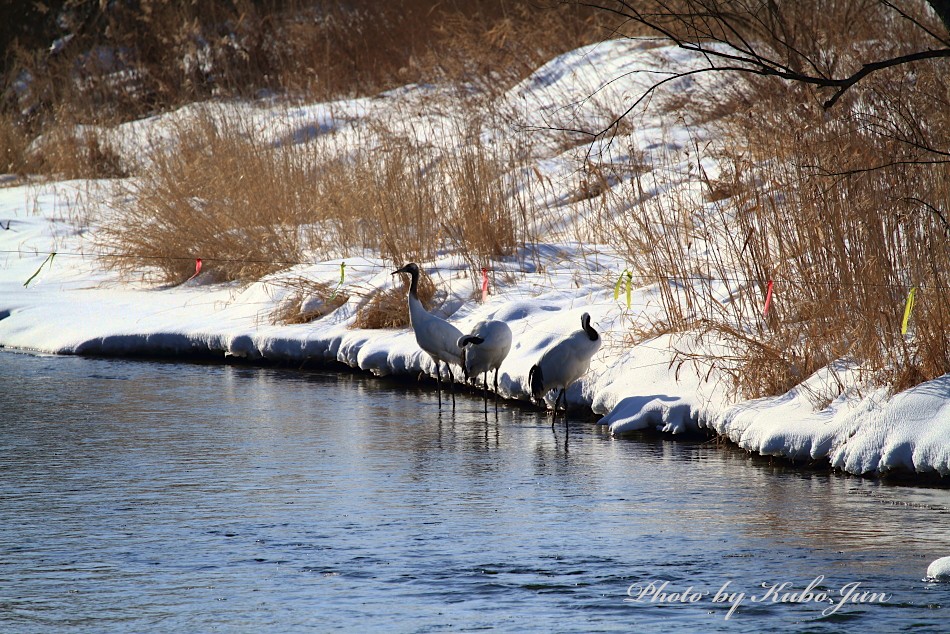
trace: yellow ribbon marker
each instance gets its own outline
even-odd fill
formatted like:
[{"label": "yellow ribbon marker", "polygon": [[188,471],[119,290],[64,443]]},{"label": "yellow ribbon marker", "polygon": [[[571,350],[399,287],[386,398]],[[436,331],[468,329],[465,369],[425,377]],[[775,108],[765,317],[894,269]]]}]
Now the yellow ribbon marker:
[{"label": "yellow ribbon marker", "polygon": [[917,287],[912,287],[908,294],[905,306],[901,329],[901,334],[906,335],[908,329],[908,325],[912,312],[914,306]]},{"label": "yellow ribbon marker", "polygon": [[627,308],[629,309],[631,305],[632,277],[632,272],[625,268],[621,273],[615,285],[614,294],[614,299],[615,301],[619,299],[620,289],[624,279],[626,276],[626,300]]}]

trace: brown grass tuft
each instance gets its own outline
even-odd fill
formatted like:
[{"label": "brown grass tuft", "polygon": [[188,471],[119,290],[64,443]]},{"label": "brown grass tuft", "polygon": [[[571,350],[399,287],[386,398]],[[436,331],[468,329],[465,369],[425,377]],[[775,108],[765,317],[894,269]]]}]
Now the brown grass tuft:
[{"label": "brown grass tuft", "polygon": [[[408,279],[403,279],[400,287],[395,287],[379,292],[374,292],[357,312],[355,320],[352,324],[352,328],[379,329],[394,329],[405,328],[410,326],[407,304],[407,296],[409,284]],[[436,292],[436,288],[429,275],[421,270],[418,289],[418,296],[424,307],[428,310],[432,309]]]},{"label": "brown grass tuft", "polygon": [[383,130],[380,147],[359,149],[351,156],[316,156],[314,199],[319,216],[333,226],[340,243],[370,249],[393,261],[411,261],[431,259],[442,242],[443,228],[438,212],[442,190],[434,174],[425,168],[432,160],[425,148]]},{"label": "brown grass tuft", "polygon": [[301,324],[313,322],[329,314],[346,303],[349,299],[349,295],[337,285],[323,282],[319,282],[302,277],[294,277],[287,279],[281,279],[279,283],[284,287],[290,289],[290,294],[282,300],[273,312],[271,317],[273,322],[279,324]]},{"label": "brown grass tuft", "polygon": [[27,150],[29,146],[29,135],[17,118],[7,113],[0,112],[0,174],[11,173],[21,173],[25,170],[27,163]]},{"label": "brown grass tuft", "polygon": [[491,260],[511,255],[519,244],[524,222],[506,175],[508,170],[503,153],[485,146],[481,139],[480,130],[467,132],[461,147],[443,158],[443,168],[450,186],[441,213],[445,219],[445,231],[455,250],[465,255],[474,270],[490,265]]},{"label": "brown grass tuft", "polygon": [[124,178],[130,174],[125,162],[118,152],[109,142],[102,139],[96,129],[62,124],[51,129],[40,139],[35,150],[27,155],[20,168],[29,171],[55,175],[59,178],[76,179]]},{"label": "brown grass tuft", "polygon": [[151,154],[152,162],[141,178],[128,184],[133,203],[119,210],[114,221],[104,226],[100,238],[101,246],[114,256],[114,267],[128,274],[141,273],[162,283],[181,283],[194,272],[194,258],[203,258],[205,278],[217,281],[250,281],[302,261],[303,249],[318,246],[317,234],[307,231],[313,219],[313,188],[309,170],[296,157],[255,139],[240,123],[205,115],[182,124],[171,148],[156,147]]}]

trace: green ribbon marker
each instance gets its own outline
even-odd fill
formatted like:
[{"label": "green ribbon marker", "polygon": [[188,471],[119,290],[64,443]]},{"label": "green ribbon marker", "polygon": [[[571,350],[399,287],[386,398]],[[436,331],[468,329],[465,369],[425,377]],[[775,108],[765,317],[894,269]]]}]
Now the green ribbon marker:
[{"label": "green ribbon marker", "polygon": [[50,267],[51,269],[53,259],[57,252],[51,252],[48,256],[40,266],[29,279],[24,282],[23,286],[26,287],[37,277],[43,268],[47,263],[50,263]]},{"label": "green ribbon marker", "polygon": [[327,301],[332,301],[336,296],[344,284],[345,278],[345,268],[346,266],[345,261],[342,261],[340,265],[340,279],[337,286],[329,297]]}]

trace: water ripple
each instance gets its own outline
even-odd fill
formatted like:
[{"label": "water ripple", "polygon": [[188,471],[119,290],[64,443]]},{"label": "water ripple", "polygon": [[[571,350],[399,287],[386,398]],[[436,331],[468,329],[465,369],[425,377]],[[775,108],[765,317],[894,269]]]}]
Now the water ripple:
[{"label": "water ripple", "polygon": [[[950,586],[922,580],[928,561],[945,554],[950,535],[950,493],[940,489],[892,487],[860,478],[797,472],[721,447],[649,436],[619,440],[582,421],[569,421],[570,439],[533,412],[483,406],[481,399],[460,396],[455,410],[439,408],[432,390],[358,377],[267,369],[0,354],[0,372],[7,387],[0,396],[0,624],[3,631],[322,631],[336,628],[423,632],[495,629],[510,631],[770,631],[945,631],[941,606],[950,603]],[[787,581],[798,592],[820,575],[816,589],[834,595],[848,582],[888,596],[886,601],[848,604],[830,617],[820,616],[826,604],[745,600],[727,621],[728,604],[712,601],[719,589],[762,597],[768,585]],[[633,601],[640,588],[663,585],[667,594],[703,593],[695,603],[667,599]]]}]

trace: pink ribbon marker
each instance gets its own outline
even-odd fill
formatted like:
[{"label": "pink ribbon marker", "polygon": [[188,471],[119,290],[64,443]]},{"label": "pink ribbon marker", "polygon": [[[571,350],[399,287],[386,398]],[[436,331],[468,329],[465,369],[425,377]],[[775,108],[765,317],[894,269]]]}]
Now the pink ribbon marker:
[{"label": "pink ribbon marker", "polygon": [[487,301],[489,290],[488,269],[484,267],[481,269],[482,273],[482,300],[483,302]]},{"label": "pink ribbon marker", "polygon": [[200,258],[196,258],[195,273],[186,281],[189,281],[195,278],[200,273],[202,266],[202,259]]},{"label": "pink ribbon marker", "polygon": [[773,281],[769,280],[767,284],[767,289],[764,307],[763,310],[763,316],[767,315],[770,305],[772,297],[773,289]]}]

